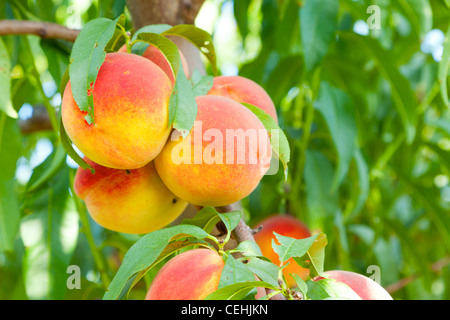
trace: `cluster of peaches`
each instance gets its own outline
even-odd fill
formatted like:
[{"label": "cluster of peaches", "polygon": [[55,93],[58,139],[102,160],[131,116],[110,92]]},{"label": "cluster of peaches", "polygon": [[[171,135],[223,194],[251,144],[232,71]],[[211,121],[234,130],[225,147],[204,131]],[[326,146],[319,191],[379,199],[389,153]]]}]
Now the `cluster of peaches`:
[{"label": "cluster of peaches", "polygon": [[[95,175],[89,170],[80,168],[75,176],[74,189],[77,195],[85,201],[89,212],[95,221],[106,228],[124,233],[143,234],[162,228],[176,219],[190,203],[196,206],[225,206],[239,201],[253,191],[270,166],[271,150],[268,132],[258,117],[240,102],[258,106],[276,119],[274,104],[264,89],[249,79],[237,76],[215,76],[211,90],[205,95],[196,97],[198,109],[196,120],[199,124],[192,129],[188,137],[182,139],[169,124],[169,101],[175,80],[170,65],[161,51],[151,45],[142,56],[125,52],[125,48],[113,53],[108,53],[100,69],[92,92],[94,103],[94,124],[88,124],[85,118],[86,112],[81,111],[73,98],[70,81],[65,88],[62,104],[62,118],[65,130],[75,146],[84,154],[86,162],[95,169]],[[258,143],[245,143],[243,149],[239,142],[245,140],[249,130],[257,133]],[[239,161],[242,153],[256,156],[256,161]],[[189,79],[189,67],[182,57],[184,72]],[[230,129],[234,134],[230,137],[237,143],[228,143]],[[218,132],[224,141],[217,141]],[[264,152],[259,152],[260,145],[264,146]],[[217,134],[212,142],[211,132]],[[193,161],[178,161],[182,158]],[[212,164],[207,159],[214,159]]]},{"label": "cluster of peaches", "polygon": [[[74,100],[69,80],[64,92],[61,111],[64,128],[75,146],[84,154],[84,159],[96,172],[78,167],[74,182],[74,192],[84,201],[91,216],[99,224],[108,229],[124,233],[143,234],[165,227],[181,215],[189,203],[198,207],[207,206],[225,206],[241,200],[254,190],[270,166],[271,153],[269,135],[259,118],[241,103],[247,103],[262,109],[277,122],[277,115],[273,102],[263,88],[251,80],[237,76],[219,76],[214,78],[212,87],[206,95],[196,97],[198,109],[196,121],[200,121],[202,126],[195,126],[184,139],[174,134],[175,130],[169,124],[169,101],[175,81],[172,70],[165,56],[151,44],[142,56],[126,52],[125,47],[114,53],[108,53],[99,71],[94,87],[91,92],[94,102],[94,123],[90,124],[85,120],[86,112],[81,111]],[[213,250],[195,249],[179,254],[164,265],[154,280],[147,294],[147,299],[202,299],[217,289],[224,264],[223,259]],[[277,216],[264,222],[264,229],[254,237],[265,256],[278,265],[278,258],[272,248],[273,232],[299,239],[309,237],[311,232],[300,222],[287,216]],[[212,152],[212,158],[224,160],[208,163],[203,159],[196,161],[195,137],[201,136],[200,152],[207,152],[212,139],[208,134],[209,129],[219,133],[226,139],[228,130],[234,130],[233,140],[251,130],[258,134],[258,144],[245,144],[243,149],[238,150],[239,145],[217,144]],[[328,273],[329,277],[348,284],[362,299],[391,298],[383,289],[369,278],[351,273],[337,271]],[[301,268],[293,262],[282,270],[290,287],[295,286],[295,281],[288,275],[293,272],[305,279],[309,276],[308,269]],[[239,152],[256,155],[256,161],[238,161]],[[180,52],[181,60],[186,77],[190,79],[190,71],[185,59]],[[191,152],[180,157],[193,159],[187,163],[179,160],[181,152]]]}]

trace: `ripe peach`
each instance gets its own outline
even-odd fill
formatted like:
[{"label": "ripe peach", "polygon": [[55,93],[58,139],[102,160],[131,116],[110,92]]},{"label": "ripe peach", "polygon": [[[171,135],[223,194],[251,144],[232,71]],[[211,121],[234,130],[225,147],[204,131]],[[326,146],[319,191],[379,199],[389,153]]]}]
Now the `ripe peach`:
[{"label": "ripe peach", "polygon": [[325,278],[333,279],[339,282],[346,284],[354,291],[364,300],[393,300],[389,293],[379,284],[373,280],[367,277],[360,274],[354,272],[337,270],[327,271],[323,274]]},{"label": "ripe peach", "polygon": [[[273,232],[275,232],[283,236],[290,237],[297,239],[303,239],[311,236],[310,232],[306,225],[294,217],[287,215],[273,215],[265,219],[255,226],[255,228],[262,226],[262,230],[254,235],[254,239],[259,246],[263,255],[271,260],[275,265],[280,265],[279,257],[272,247],[272,238],[276,244],[279,244]],[[309,276],[309,269],[300,267],[292,258],[288,260],[289,265],[283,269],[284,276],[289,287],[295,287],[296,283],[293,277],[288,274],[296,274],[304,280]]]},{"label": "ripe peach", "polygon": [[151,61],[137,55],[125,53],[108,53],[100,69],[93,89],[94,107],[94,124],[89,125],[85,119],[86,112],[81,112],[72,95],[70,80],[65,89],[62,104],[62,118],[65,129],[69,137],[84,155],[100,165],[118,169],[137,169],[152,161],[165,145],[171,129],[168,125],[168,107],[172,86],[169,79],[163,71]]},{"label": "ripe peach", "polygon": [[[169,78],[173,85],[175,82],[174,76],[170,65],[168,61],[162,52],[156,47],[152,45],[149,45],[142,55],[142,57],[149,59],[163,70]],[[190,79],[190,72],[188,64],[186,59],[180,50],[179,52],[181,61],[186,78]],[[125,44],[117,52],[127,52],[127,48]]]},{"label": "ripe peach", "polygon": [[152,162],[141,168],[132,170],[113,169],[104,167],[86,158],[84,159],[96,170],[94,175],[89,169],[78,168],[74,180],[74,190],[78,197],[84,201],[91,216],[97,223],[108,229],[121,232],[135,234],[144,234],[162,228],[170,223],[181,214],[188,204],[179,199],[168,190],[160,179]]},{"label": "ripe peach", "polygon": [[146,300],[202,300],[211,293],[217,290],[224,265],[223,259],[215,251],[207,249],[194,249],[184,252],[176,256],[170,260],[159,270],[152,283],[146,295]]},{"label": "ripe peach", "polygon": [[250,194],[256,187],[270,166],[271,148],[268,133],[259,119],[246,107],[230,99],[217,96],[200,96],[196,98],[198,106],[197,118],[193,127],[187,138],[181,140],[176,130],[162,151],[155,160],[155,165],[162,180],[172,192],[182,199],[194,205],[201,206],[224,206],[238,201]]},{"label": "ripe peach", "polygon": [[238,102],[251,104],[258,107],[270,115],[278,123],[277,113],[273,101],[265,90],[257,83],[247,78],[239,76],[218,76],[214,78],[212,87],[208,93],[208,95],[216,95],[230,98]]}]

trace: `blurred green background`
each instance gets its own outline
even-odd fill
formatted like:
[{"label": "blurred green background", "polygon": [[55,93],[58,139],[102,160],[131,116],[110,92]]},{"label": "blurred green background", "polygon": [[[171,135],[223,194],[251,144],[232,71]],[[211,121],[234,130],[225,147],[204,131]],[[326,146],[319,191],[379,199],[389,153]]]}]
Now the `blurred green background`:
[{"label": "blurred green background", "polygon": [[[282,170],[263,179],[257,189],[243,201],[245,217],[250,226],[273,213],[291,213],[307,224],[311,230],[326,232],[328,239],[324,269],[343,269],[369,275],[368,267],[375,265],[381,269],[381,284],[389,290],[395,299],[450,299],[450,119],[447,84],[450,55],[450,1],[446,0],[302,0],[206,0],[194,24],[212,34],[220,70],[223,75],[239,75],[252,79],[264,87],[276,105],[280,123],[290,142],[291,154],[288,178],[285,182]],[[90,219],[83,204],[71,195],[70,187],[76,165],[65,153],[59,142],[58,133],[47,128],[34,130],[32,120],[60,107],[59,83],[67,66],[72,43],[60,40],[43,40],[35,36],[2,36],[0,42],[0,67],[10,71],[10,78],[1,75],[0,144],[0,299],[100,299],[106,286],[117,270],[123,255],[139,237],[105,230]],[[81,28],[89,20],[99,17],[114,18],[124,12],[131,21],[125,0],[92,1],[44,0],[0,1],[0,18],[56,22],[71,28]],[[82,275],[81,290],[67,290],[68,265],[79,265]],[[130,298],[142,299],[146,288],[144,284],[134,288]],[[9,100],[18,114],[17,120],[8,116],[4,111]]]}]

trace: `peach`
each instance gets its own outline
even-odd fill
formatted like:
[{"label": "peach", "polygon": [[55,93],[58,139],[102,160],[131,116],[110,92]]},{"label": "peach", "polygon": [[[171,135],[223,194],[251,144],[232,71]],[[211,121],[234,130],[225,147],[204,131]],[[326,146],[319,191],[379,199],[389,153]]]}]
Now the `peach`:
[{"label": "peach", "polygon": [[251,104],[258,107],[267,113],[278,123],[276,108],[272,100],[266,91],[257,83],[247,78],[239,76],[218,76],[214,78],[212,87],[208,93],[208,95],[216,95],[230,98],[238,102]]},{"label": "peach", "polygon": [[217,290],[219,285],[221,274],[224,267],[224,260],[215,251],[207,249],[194,249],[184,252],[176,256],[170,260],[159,270],[152,283],[146,295],[146,300],[202,300],[211,293]]},{"label": "peach", "polygon": [[[259,246],[263,255],[271,260],[275,265],[280,265],[279,257],[272,247],[272,238],[276,244],[279,244],[273,232],[275,232],[281,235],[297,239],[302,239],[312,236],[307,226],[297,219],[292,216],[286,215],[273,215],[265,219],[255,226],[256,229],[262,226],[262,230],[254,235],[254,239]],[[292,258],[288,260],[289,265],[282,270],[288,286],[292,288],[297,285],[294,278],[288,274],[296,274],[304,280],[306,280],[309,275],[309,269],[299,266]]]},{"label": "peach", "polygon": [[[147,58],[161,68],[166,74],[169,78],[173,85],[175,82],[174,76],[170,64],[162,52],[156,47],[152,45],[149,45],[142,55],[142,57]],[[188,64],[186,59],[180,50],[179,52],[180,56],[182,65],[186,78],[190,79],[190,73]],[[127,52],[127,48],[125,44],[117,52]]]},{"label": "peach", "polygon": [[74,181],[74,190],[77,196],[84,201],[91,216],[100,225],[108,229],[120,232],[134,234],[144,234],[161,228],[167,225],[177,218],[187,206],[186,202],[182,201],[170,192],[161,181],[152,162],[141,168],[132,170],[128,170],[108,168],[95,163],[85,157],[85,161],[95,169],[95,175],[89,170],[78,167]]},{"label": "peach", "polygon": [[271,148],[268,133],[259,119],[246,107],[230,99],[217,96],[200,96],[196,98],[198,109],[197,118],[191,131],[185,139],[180,139],[179,132],[175,131],[162,151],[155,160],[155,166],[161,178],[168,188],[180,198],[194,205],[201,206],[225,206],[238,201],[250,194],[256,187],[270,166]]},{"label": "peach", "polygon": [[362,300],[393,300],[389,293],[379,284],[373,280],[367,277],[360,274],[354,272],[337,270],[330,271],[326,271],[323,275],[325,278],[332,279],[347,285],[360,296]]},{"label": "peach", "polygon": [[93,89],[94,107],[94,124],[89,125],[85,118],[86,112],[81,112],[72,95],[70,80],[65,89],[62,102],[62,120],[68,136],[83,154],[93,161],[104,166],[119,169],[136,169],[142,167],[154,159],[162,149],[166,142],[171,130],[168,124],[169,111],[168,106],[172,88],[169,78],[159,67],[149,60],[134,54],[122,53],[108,53],[100,69]]}]

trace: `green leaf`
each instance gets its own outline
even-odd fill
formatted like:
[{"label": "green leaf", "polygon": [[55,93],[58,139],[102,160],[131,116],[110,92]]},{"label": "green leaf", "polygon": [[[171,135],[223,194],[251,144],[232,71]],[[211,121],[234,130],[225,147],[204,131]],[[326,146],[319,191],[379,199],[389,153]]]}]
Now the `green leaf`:
[{"label": "green leaf", "polygon": [[173,90],[169,102],[169,125],[173,125],[174,129],[178,130],[183,138],[186,138],[193,126],[197,116],[197,104],[192,86],[185,76],[182,65],[180,65],[181,72],[178,72]]},{"label": "green leaf", "polygon": [[208,234],[212,231],[214,227],[221,219],[218,212],[217,211],[214,207],[204,207],[191,219],[183,219],[180,224],[185,224],[194,225],[205,230]]},{"label": "green leaf", "polygon": [[303,5],[300,9],[300,26],[302,45],[306,69],[309,71],[313,70],[321,61],[327,53],[335,32],[337,29],[337,16],[339,9],[339,2],[336,0],[305,0]]},{"label": "green leaf", "polygon": [[263,260],[259,258],[251,257],[246,264],[246,267],[257,276],[261,280],[270,284],[275,287],[279,286],[278,281],[279,268],[271,262]]},{"label": "green leaf", "polygon": [[312,236],[307,238],[301,239],[295,239],[290,237],[286,237],[274,232],[275,237],[280,244],[278,246],[273,238],[272,241],[272,246],[274,250],[278,255],[281,262],[285,262],[294,256],[299,258],[304,256],[312,246],[314,242],[318,237],[318,234]]},{"label": "green leaf", "polygon": [[402,225],[399,221],[391,219],[383,218],[383,224],[394,231],[396,236],[399,238],[402,244],[403,252],[408,253],[408,258],[413,262],[412,264],[416,270],[423,278],[428,285],[429,285],[433,277],[431,271],[427,265],[427,260],[426,253],[419,250],[417,250],[417,246],[414,242],[413,238],[409,234],[409,230]]},{"label": "green leaf", "polygon": [[216,56],[214,47],[211,35],[207,32],[203,30],[192,25],[186,24],[181,24],[173,27],[161,33],[163,35],[167,35],[178,36],[184,38],[189,41],[193,44],[203,53],[210,63],[213,73],[217,75],[217,67]]},{"label": "green leaf", "polygon": [[306,158],[304,170],[304,174],[306,187],[306,202],[308,210],[311,213],[308,217],[307,225],[311,228],[320,228],[335,214],[338,209],[338,197],[337,193],[332,193],[331,191],[334,174],[333,167],[327,158],[319,151],[308,151],[306,153]]},{"label": "green leaf", "polygon": [[204,207],[196,214],[194,218],[190,219],[185,219],[181,221],[181,225],[182,224],[194,225],[210,233],[214,227],[218,222],[222,221],[225,226],[227,230],[227,238],[223,241],[227,242],[230,238],[232,229],[233,231],[239,223],[241,219],[242,215],[240,211],[232,211],[224,213],[220,213],[213,207]]},{"label": "green leaf", "polygon": [[12,180],[15,176],[16,168],[16,164],[21,154],[22,149],[21,142],[21,136],[18,125],[17,121],[9,117],[5,113],[1,112],[0,117],[0,180]]},{"label": "green leaf", "polygon": [[228,231],[229,232],[233,231],[237,226],[241,220],[242,216],[241,212],[237,210],[233,211],[232,211],[224,213],[219,213],[219,216],[224,224]]},{"label": "green leaf", "polygon": [[441,60],[439,63],[439,67],[438,76],[441,90],[441,94],[444,104],[448,107],[450,103],[448,93],[448,79],[450,64],[450,26],[447,31],[444,44],[444,48]]},{"label": "green leaf", "polygon": [[15,180],[16,164],[22,150],[20,133],[18,128],[17,121],[7,116],[6,113],[0,112],[0,198],[0,252],[9,251],[13,251],[14,247],[14,241],[18,231],[20,215]]},{"label": "green leaf", "polygon": [[[116,52],[124,45],[125,45],[129,38],[127,34],[125,33],[124,29],[116,27],[112,36],[110,40],[107,44],[104,49],[105,52]],[[121,25],[124,23],[120,22],[118,23]]]},{"label": "green leaf", "polygon": [[11,80],[10,76],[11,68],[11,64],[7,49],[2,39],[0,37],[0,86],[2,93],[0,96],[0,110],[7,114],[9,117],[16,118],[18,117],[18,114],[12,105],[10,92],[11,88]]},{"label": "green leaf", "polygon": [[19,228],[20,217],[19,206],[15,188],[15,184],[13,180],[6,180],[0,179],[0,252],[4,252],[7,251],[12,252],[14,249],[14,242],[16,238]]},{"label": "green leaf", "polygon": [[304,66],[302,56],[298,55],[292,55],[294,56],[289,56],[280,60],[274,70],[270,74],[266,83],[264,87],[267,88],[267,92],[270,96],[277,107],[280,103],[284,96],[286,96],[290,89],[298,85]]},{"label": "green leaf", "polygon": [[65,163],[66,155],[65,149],[59,144],[54,150],[51,155],[49,155],[45,161],[37,167],[33,169],[33,172],[28,182],[27,193],[32,192],[44,185],[46,182],[59,172],[61,168]]},{"label": "green leaf", "polygon": [[209,92],[213,85],[213,77],[208,75],[201,75],[199,71],[195,69],[191,76],[190,81],[192,83],[192,87],[193,93],[195,97],[205,95]]},{"label": "green leaf", "polygon": [[279,158],[283,165],[284,169],[285,179],[287,179],[288,169],[288,164],[290,160],[290,148],[289,143],[285,134],[281,129],[276,122],[271,116],[261,109],[253,105],[246,103],[241,103],[253,112],[259,119],[261,121],[268,132],[272,149]]},{"label": "green leaf", "polygon": [[342,91],[336,88],[331,87],[327,82],[322,82],[319,91],[318,97],[314,104],[315,108],[322,114],[328,126],[329,131],[338,154],[338,164],[333,181],[332,192],[335,192],[343,180],[348,171],[350,164],[355,152],[357,131],[354,113],[354,108],[349,97]]},{"label": "green leaf", "polygon": [[248,32],[248,9],[250,5],[251,1],[252,0],[235,0],[233,1],[233,5],[234,17],[235,17],[238,28],[239,31],[243,39],[242,41],[244,42]]},{"label": "green leaf", "polygon": [[299,290],[302,294],[304,300],[307,300],[308,298],[307,294],[308,290],[308,286],[306,282],[299,276],[295,274],[291,274],[291,275],[294,279],[297,285],[297,290]]},{"label": "green leaf", "polygon": [[437,129],[450,137],[450,122],[445,118],[431,119],[425,115],[424,121],[426,125],[431,126]]},{"label": "green leaf", "polygon": [[63,299],[67,286],[67,268],[70,264],[71,258],[76,247],[78,236],[78,215],[72,202],[68,207],[69,181],[68,169],[66,168],[54,177],[52,187],[44,190],[33,196],[31,203],[25,210],[33,212],[22,220],[20,227],[20,233],[25,247],[24,268],[24,276],[27,295],[29,299],[47,299],[56,300]]},{"label": "green leaf", "polygon": [[[65,72],[68,66],[68,59],[67,54],[60,49],[51,42],[49,41],[41,40],[41,46],[47,58],[48,64],[48,69],[53,79],[59,87],[62,82],[62,76]],[[61,92],[60,87],[57,88]],[[61,98],[63,96],[61,93]]]},{"label": "green leaf", "polygon": [[408,184],[408,191],[415,197],[416,201],[422,205],[425,210],[425,212],[433,223],[441,236],[442,242],[441,244],[445,246],[450,251],[450,221],[448,218],[448,211],[441,207],[436,199],[436,194],[431,190],[427,187],[420,185],[416,182],[414,182],[403,176],[403,180]]},{"label": "green leaf", "polygon": [[249,282],[237,283],[226,286],[219,289],[208,295],[204,300],[241,300],[245,298],[252,289],[259,287],[268,288],[273,290],[277,290],[277,287],[271,285],[263,281],[255,281]]},{"label": "green leaf", "polygon": [[428,0],[398,0],[393,2],[394,5],[400,8],[401,12],[403,12],[407,18],[408,17],[411,24],[416,34],[420,37],[424,36],[428,32],[432,29],[433,25],[433,15],[432,8]]},{"label": "green leaf", "polygon": [[[174,77],[177,78],[181,64],[181,60],[178,47],[171,41],[165,37],[155,33],[140,32],[136,38],[137,43],[142,42],[146,44],[150,44],[158,48],[164,55],[168,61],[171,67]],[[138,47],[139,52],[144,49],[145,52],[146,47]],[[135,50],[135,44],[132,48],[134,53],[138,53]]]},{"label": "green leaf", "polygon": [[69,66],[67,66],[65,70],[65,71],[61,77],[60,82],[59,90],[61,97],[63,97],[66,86],[70,79],[69,70]]},{"label": "green leaf", "polygon": [[362,300],[349,286],[341,282],[337,282],[336,280],[332,279],[321,279],[317,281],[313,281],[309,280],[306,282],[308,286],[308,295],[309,299],[314,300],[322,300],[332,298],[336,299],[357,300]]},{"label": "green leaf", "polygon": [[244,256],[249,257],[263,256],[263,255],[260,248],[257,243],[253,241],[246,240],[244,241],[239,243],[235,250],[242,253]]},{"label": "green leaf", "polygon": [[103,298],[104,300],[117,299],[128,280],[134,275],[152,266],[152,265],[174,237],[190,237],[198,240],[211,237],[203,230],[197,226],[189,225],[180,225],[172,227],[158,230],[145,235],[136,242],[127,252],[120,267]]},{"label": "green leaf", "polygon": [[322,233],[317,234],[317,237],[306,253],[303,257],[294,257],[294,260],[300,265],[310,269],[310,277],[313,278],[322,274],[324,270],[325,252],[325,248],[328,243],[327,237],[325,233],[321,232]]},{"label": "green leaf", "polygon": [[143,33],[147,33],[160,34],[167,30],[173,27],[167,24],[156,24],[154,25],[148,25],[141,28],[136,31],[133,35],[131,39],[131,42],[137,40],[139,34]]},{"label": "green leaf", "polygon": [[[398,233],[396,236],[392,236],[386,239],[382,237],[377,237],[376,241],[370,244],[370,248],[373,253],[380,271],[377,275],[382,282],[386,284],[391,284],[400,280],[401,274],[400,276],[398,266],[405,263],[405,258],[403,248],[399,240]],[[406,261],[411,261],[407,264],[421,273],[420,269],[425,265],[426,258],[416,266],[414,259],[409,260],[409,256]],[[430,271],[423,269],[425,272],[420,276],[421,280],[429,281]],[[386,224],[386,230],[390,229],[388,224]],[[421,255],[416,252],[414,254],[418,256]],[[407,257],[409,252],[405,252]],[[390,272],[382,272],[386,270]],[[382,223],[384,224],[384,218]]]},{"label": "green leaf", "polygon": [[92,91],[100,68],[103,63],[106,56],[105,48],[113,36],[117,25],[124,22],[124,16],[122,15],[113,21],[105,18],[100,18],[89,21],[80,32],[74,44],[70,58],[69,72],[73,97],[81,111],[87,112],[85,118],[89,125],[95,122],[94,116],[94,101]]},{"label": "green leaf", "polygon": [[126,0],[103,0],[98,3],[99,16],[109,18],[114,18],[123,13],[125,8],[126,2]]},{"label": "green leaf", "polygon": [[349,246],[346,227],[342,211],[338,209],[334,216],[333,223],[334,228],[333,229],[335,238],[332,241],[336,243],[337,249],[337,253],[341,264],[345,265],[349,259]]},{"label": "green leaf", "polygon": [[243,282],[250,282],[255,281],[254,275],[246,266],[242,261],[235,259],[230,253],[226,259],[224,267],[222,271],[220,280],[218,288],[221,288],[233,284]]},{"label": "green leaf", "polygon": [[414,92],[409,81],[400,72],[398,67],[392,59],[392,55],[388,50],[384,49],[376,39],[362,36],[349,32],[343,32],[339,34],[342,39],[350,41],[352,46],[360,48],[372,57],[375,61],[381,74],[390,82],[392,98],[402,122],[408,143],[412,142],[416,132],[415,126],[417,118],[417,113],[416,109],[417,103]]},{"label": "green leaf", "polygon": [[368,166],[360,149],[356,148],[354,155],[354,161],[355,161],[358,174],[358,189],[359,191],[357,201],[350,215],[352,217],[359,213],[369,196],[370,186],[370,181],[369,170]]}]

